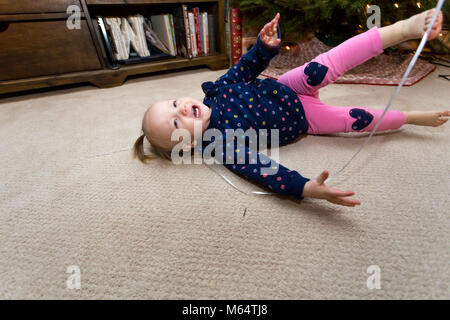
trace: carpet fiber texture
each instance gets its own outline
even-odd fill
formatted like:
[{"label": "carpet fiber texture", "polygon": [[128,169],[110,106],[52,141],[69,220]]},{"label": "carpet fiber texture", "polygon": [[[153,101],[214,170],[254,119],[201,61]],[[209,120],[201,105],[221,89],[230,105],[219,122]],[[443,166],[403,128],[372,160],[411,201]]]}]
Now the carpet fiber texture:
[{"label": "carpet fiber texture", "polygon": [[[449,171],[450,167],[449,124],[437,128],[406,126],[394,132],[377,134],[347,169],[330,185],[345,190],[354,190],[362,205],[355,208],[341,207],[321,200],[309,199],[297,201],[276,196],[249,196],[239,193],[204,165],[175,166],[160,159],[146,166],[131,158],[130,148],[139,134],[142,117],[147,107],[157,100],[186,96],[203,99],[200,83],[216,79],[225,72],[200,68],[130,79],[123,86],[107,89],[99,89],[88,85],[7,97],[0,100],[0,299],[379,299],[449,299],[450,267]],[[308,136],[293,144],[280,148],[280,162],[311,179],[327,168],[333,175],[350,158],[364,140],[365,134],[337,134],[328,136]],[[403,88],[392,108],[403,110],[441,110],[449,107],[450,93],[448,81],[437,76],[447,69],[439,68],[413,87]],[[321,90],[321,98],[328,104],[384,108],[394,90],[390,87],[334,84]],[[368,289],[369,266],[379,266],[381,289]],[[244,190],[262,190],[223,168],[218,169]],[[66,282],[72,276],[70,265],[80,269],[80,289],[71,289]]]}]

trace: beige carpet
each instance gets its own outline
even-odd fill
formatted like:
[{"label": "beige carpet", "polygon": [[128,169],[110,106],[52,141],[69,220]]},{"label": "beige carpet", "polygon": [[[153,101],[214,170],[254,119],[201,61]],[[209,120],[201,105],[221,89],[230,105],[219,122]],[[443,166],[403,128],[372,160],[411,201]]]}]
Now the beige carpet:
[{"label": "beige carpet", "polygon": [[[215,79],[224,72],[201,68],[131,79],[119,88],[98,89],[89,85],[0,99],[0,298],[51,299],[323,299],[415,299],[424,298],[449,299],[450,267],[449,171],[450,167],[449,124],[439,128],[406,126],[395,132],[377,135],[332,186],[354,190],[362,205],[356,208],[341,207],[319,200],[294,201],[274,196],[246,196],[236,191],[203,165],[177,166],[158,161],[146,166],[132,159],[129,152],[121,152],[99,157],[92,156],[131,147],[140,132],[141,118],[148,105],[157,100],[187,95],[202,99],[201,82]],[[280,162],[308,177],[315,177],[325,168],[335,173],[353,154],[364,140],[360,135],[337,135],[333,136],[309,136],[296,143],[280,149]],[[437,76],[449,70],[439,68],[424,80],[401,91],[394,108],[406,110],[449,108],[450,98],[449,82]],[[383,109],[395,88],[358,85],[330,85],[320,93],[324,101],[338,105],[360,105]],[[81,273],[81,290],[67,288],[67,267],[77,265]],[[367,268],[373,265],[380,267],[381,289],[367,289]],[[224,169],[224,173],[246,191],[259,189]]]}]

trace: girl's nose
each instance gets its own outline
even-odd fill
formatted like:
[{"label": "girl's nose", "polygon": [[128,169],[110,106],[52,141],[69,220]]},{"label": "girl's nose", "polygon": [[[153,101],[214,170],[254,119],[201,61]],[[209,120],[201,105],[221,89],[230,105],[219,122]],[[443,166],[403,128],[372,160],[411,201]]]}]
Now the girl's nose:
[{"label": "girl's nose", "polygon": [[186,116],[188,112],[187,113],[186,105],[180,105],[179,109],[178,110],[180,113],[181,114],[184,116]]}]

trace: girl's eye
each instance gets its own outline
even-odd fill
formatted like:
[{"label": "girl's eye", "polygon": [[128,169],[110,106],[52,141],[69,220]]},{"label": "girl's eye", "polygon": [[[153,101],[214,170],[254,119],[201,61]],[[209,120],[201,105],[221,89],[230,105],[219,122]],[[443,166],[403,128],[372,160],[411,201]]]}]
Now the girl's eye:
[{"label": "girl's eye", "polygon": [[176,109],[176,100],[173,101],[173,105]]},{"label": "girl's eye", "polygon": [[175,118],[174,123],[175,128],[178,128],[177,119],[176,120]]}]

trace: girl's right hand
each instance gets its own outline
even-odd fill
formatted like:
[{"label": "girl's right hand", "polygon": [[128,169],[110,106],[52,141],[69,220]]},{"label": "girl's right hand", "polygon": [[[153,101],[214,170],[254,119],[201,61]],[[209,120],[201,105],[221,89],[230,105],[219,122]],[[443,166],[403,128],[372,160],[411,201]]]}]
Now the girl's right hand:
[{"label": "girl's right hand", "polygon": [[305,185],[302,195],[303,197],[307,197],[320,199],[324,199],[330,202],[340,205],[352,207],[356,205],[360,205],[359,200],[346,198],[355,194],[353,191],[343,191],[332,188],[325,185],[324,181],[328,178],[329,174],[328,170],[324,170],[316,179],[308,181]]},{"label": "girl's right hand", "polygon": [[277,13],[273,20],[265,25],[260,32],[260,38],[262,42],[268,46],[276,47],[277,46],[281,43],[281,39],[278,38],[277,28],[279,19],[280,19],[280,15],[281,14]]}]

